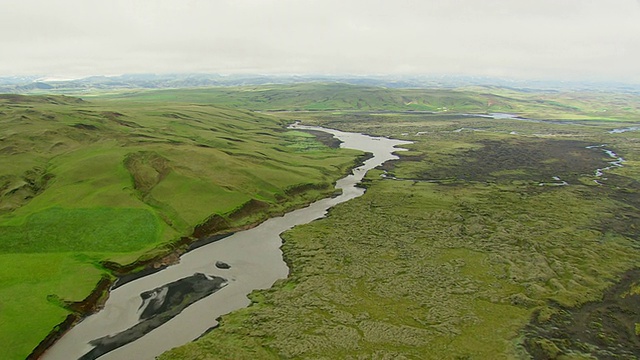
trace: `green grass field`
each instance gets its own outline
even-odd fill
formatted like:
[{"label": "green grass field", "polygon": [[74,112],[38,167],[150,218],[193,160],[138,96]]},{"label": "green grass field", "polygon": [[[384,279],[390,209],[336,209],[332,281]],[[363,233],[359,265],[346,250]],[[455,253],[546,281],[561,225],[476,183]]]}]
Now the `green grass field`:
[{"label": "green grass field", "polygon": [[[0,336],[3,346],[3,359],[24,359],[42,339],[46,337],[53,327],[64,320],[70,312],[57,304],[56,296],[63,296],[66,301],[79,301],[85,298],[93,289],[104,271],[97,268],[85,257],[79,254],[55,252],[57,253],[13,253],[0,255],[2,270],[0,275]],[[99,259],[101,254],[88,254],[89,257],[94,256]]]},{"label": "green grass field", "polygon": [[0,253],[42,253],[65,252],[129,252],[138,250],[142,246],[154,244],[160,236],[160,221],[152,212],[142,209],[110,208],[65,209],[56,207],[41,211],[30,215],[22,225],[0,227],[0,231],[3,235]]}]

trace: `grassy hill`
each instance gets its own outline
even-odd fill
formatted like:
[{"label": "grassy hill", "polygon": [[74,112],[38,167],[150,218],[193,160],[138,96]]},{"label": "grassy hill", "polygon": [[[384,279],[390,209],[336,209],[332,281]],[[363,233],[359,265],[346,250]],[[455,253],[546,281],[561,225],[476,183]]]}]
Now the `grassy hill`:
[{"label": "grassy hill", "polygon": [[264,111],[339,111],[344,112],[397,111],[427,111],[445,114],[458,113],[484,113],[501,112],[539,119],[603,120],[636,121],[639,110],[638,95],[588,92],[542,92],[522,91],[480,86],[454,89],[395,89],[360,86],[336,83],[314,84],[274,85],[166,90],[116,91],[106,97],[123,100],[213,103],[237,108]]},{"label": "grassy hill", "polygon": [[285,130],[281,121],[273,117],[212,105],[158,102],[87,101],[67,96],[36,96],[0,95],[0,256],[3,266],[0,272],[0,340],[4,346],[6,359],[24,358],[47,334],[71,312],[72,304],[85,298],[101,278],[112,276],[104,264],[126,264],[169,253],[184,236],[222,232],[256,223],[272,214],[280,213],[333,192],[332,184],[354,161],[357,152],[329,148],[316,141],[314,136],[303,132]]}]

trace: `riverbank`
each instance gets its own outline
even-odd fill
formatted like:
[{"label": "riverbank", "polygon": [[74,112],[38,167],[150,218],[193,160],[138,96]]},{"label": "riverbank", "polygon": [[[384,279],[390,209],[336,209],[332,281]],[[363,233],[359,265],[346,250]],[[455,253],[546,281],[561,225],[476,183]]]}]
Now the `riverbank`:
[{"label": "riverbank", "polygon": [[[200,238],[205,243],[215,240],[212,244],[215,244],[226,241],[233,242],[233,240],[228,238],[239,235],[237,232],[232,235],[224,235],[216,234],[214,230],[220,230],[220,228],[215,228],[209,223],[205,226],[199,226],[194,230],[194,234],[200,234],[204,231],[203,229],[213,230],[213,234],[218,236]],[[159,272],[153,271],[153,275],[147,275],[146,277],[134,280],[129,279],[128,283],[120,285],[112,290],[117,291],[124,287],[129,288],[132,282],[136,282],[136,280],[142,280],[147,281],[155,275],[167,276],[167,271],[179,268],[184,264],[180,263],[180,264],[168,268],[164,271]],[[365,154],[354,160],[354,167],[360,164],[369,162],[371,159],[371,154]],[[297,191],[286,192],[291,196],[298,195],[304,195],[308,193],[309,187],[305,186],[299,189],[304,191],[295,190]],[[190,255],[194,252],[198,252],[204,247],[210,246],[211,244],[207,245],[203,244],[199,244],[192,249],[192,252],[186,252],[184,253]],[[250,209],[259,209],[264,210],[264,207],[256,206],[251,206]],[[337,198],[330,198],[326,199],[332,201]],[[288,217],[290,213],[287,213],[284,218]],[[264,226],[267,224],[263,223],[258,226]],[[242,211],[243,215],[248,211]],[[335,191],[330,192],[335,195]],[[236,270],[236,266],[231,270]],[[307,207],[302,210],[310,209]],[[211,327],[210,323],[207,328]],[[233,229],[237,231],[241,229]],[[162,264],[160,265],[164,266],[167,264]],[[148,268],[146,272],[150,272]],[[351,196],[348,193],[347,196]],[[271,219],[272,222],[275,219]],[[253,248],[258,246],[252,246]],[[342,181],[341,179],[338,183]],[[269,283],[273,281],[272,279]],[[348,176],[352,177],[353,175]]]},{"label": "riverbank", "polygon": [[99,311],[102,306],[108,297],[109,290],[115,281],[110,277],[105,276],[99,282],[91,293],[82,301],[66,304],[63,305],[74,313],[68,314],[63,322],[55,326],[49,333],[33,350],[26,358],[28,360],[37,360],[61,337],[84,317]]},{"label": "riverbank", "polygon": [[[239,232],[197,249],[183,255],[181,262],[164,270],[128,283],[114,290],[103,311],[86,319],[64,337],[45,358],[57,359],[59,354],[74,354],[83,355],[83,344],[105,335],[136,326],[136,299],[147,289],[160,287],[170,279],[180,279],[196,271],[212,276],[220,276],[229,280],[227,286],[222,290],[193,304],[171,320],[171,327],[163,326],[143,337],[106,355],[105,359],[126,357],[151,358],[151,353],[195,339],[216,323],[214,316],[248,304],[247,294],[255,289],[269,288],[276,280],[287,276],[288,270],[279,250],[281,240],[278,234],[291,227],[323,216],[327,208],[360,195],[365,191],[354,187],[367,170],[395,157],[390,153],[396,150],[393,146],[404,142],[386,139],[373,139],[363,135],[333,132],[345,142],[345,146],[373,153],[374,157],[367,160],[346,177],[337,181],[336,186],[343,191],[340,196],[325,198],[315,202],[311,205],[268,220],[253,229]],[[216,267],[214,263],[226,263],[226,267]]]},{"label": "riverbank", "polygon": [[[90,293],[83,300],[72,303],[61,302],[60,305],[72,312],[60,324],[56,325],[28,356],[29,359],[37,359],[54,343],[70,329],[79,322],[88,316],[100,310],[109,296],[110,291],[137,279],[155,273],[179,262],[180,256],[199,247],[222,239],[233,234],[238,231],[254,228],[270,217],[279,216],[288,211],[304,207],[318,198],[335,195],[333,189],[318,188],[308,188],[298,191],[287,192],[289,207],[275,209],[271,209],[266,206],[257,206],[253,200],[223,217],[219,215],[214,215],[208,219],[223,219],[215,226],[206,222],[195,227],[191,235],[186,237],[182,237],[160,249],[154,249],[152,255],[144,255],[135,261],[125,265],[110,261],[100,261],[100,266],[108,271],[110,275],[105,275]],[[355,158],[351,166],[345,166],[344,174],[370,157],[370,154],[364,154]],[[327,138],[326,134],[317,133],[318,141],[336,148],[340,144]],[[243,218],[252,219],[252,222],[233,227],[228,224],[242,223]],[[284,197],[281,202],[286,202]],[[299,200],[290,201],[295,198]]]}]

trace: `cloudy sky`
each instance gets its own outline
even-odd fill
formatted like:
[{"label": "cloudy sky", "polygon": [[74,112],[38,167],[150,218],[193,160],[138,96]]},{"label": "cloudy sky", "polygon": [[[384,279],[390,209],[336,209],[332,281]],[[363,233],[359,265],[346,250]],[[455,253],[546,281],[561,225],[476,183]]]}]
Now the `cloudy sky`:
[{"label": "cloudy sky", "polygon": [[587,80],[618,80],[640,83],[640,0],[188,0],[0,0],[0,76],[39,74],[62,78],[130,73],[202,72],[212,73],[311,74],[461,74],[536,79]]}]

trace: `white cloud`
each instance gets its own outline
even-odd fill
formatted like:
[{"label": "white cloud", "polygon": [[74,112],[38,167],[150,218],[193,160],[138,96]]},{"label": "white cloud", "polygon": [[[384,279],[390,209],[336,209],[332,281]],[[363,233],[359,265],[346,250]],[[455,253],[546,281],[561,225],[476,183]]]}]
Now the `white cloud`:
[{"label": "white cloud", "polygon": [[7,0],[0,15],[0,42],[4,48],[0,63],[0,75],[37,73],[64,76],[135,72],[168,72],[353,73],[459,73],[521,77],[625,79],[640,82],[640,36],[640,8],[635,0],[599,0],[451,0],[447,1],[423,0],[117,0],[110,1],[79,0]]}]

